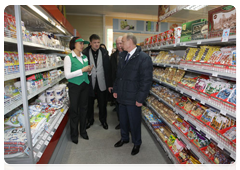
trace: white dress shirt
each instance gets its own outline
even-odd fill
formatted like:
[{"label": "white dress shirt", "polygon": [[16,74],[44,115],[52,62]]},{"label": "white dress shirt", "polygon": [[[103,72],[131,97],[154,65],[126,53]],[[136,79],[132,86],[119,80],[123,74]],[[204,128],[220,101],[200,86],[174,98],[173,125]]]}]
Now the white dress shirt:
[{"label": "white dress shirt", "polygon": [[[130,55],[128,59],[129,60],[135,52],[137,48],[136,46],[131,52],[128,52]],[[126,61],[126,58],[125,59]]]},{"label": "white dress shirt", "polygon": [[[71,60],[69,56],[66,56],[64,59],[64,72],[66,79],[70,79],[76,77],[81,76],[83,75],[82,70],[82,69],[77,70],[73,72],[71,72]],[[72,51],[72,56],[75,57],[83,64],[83,60],[82,57],[83,55],[82,52],[80,57],[76,55],[74,51]]]}]

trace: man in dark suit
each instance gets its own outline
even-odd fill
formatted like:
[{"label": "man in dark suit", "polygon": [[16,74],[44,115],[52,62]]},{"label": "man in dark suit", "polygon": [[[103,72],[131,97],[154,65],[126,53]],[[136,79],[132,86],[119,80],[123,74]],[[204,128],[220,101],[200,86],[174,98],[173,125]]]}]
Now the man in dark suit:
[{"label": "man in dark suit", "polygon": [[94,122],[94,102],[95,98],[97,98],[99,110],[99,119],[104,129],[108,129],[107,118],[107,91],[109,87],[110,79],[110,62],[108,52],[100,46],[100,38],[97,34],[92,34],[89,39],[90,39],[90,46],[88,46],[85,50],[84,48],[83,54],[87,56],[88,57],[89,65],[93,65],[93,68],[90,76],[89,77],[90,83],[90,87],[89,91],[90,91],[88,102],[88,108],[87,119],[88,121],[86,126],[87,130]]},{"label": "man in dark suit", "polygon": [[129,33],[124,35],[122,39],[124,51],[120,55],[117,73],[117,78],[114,84],[113,91],[113,95],[117,100],[119,104],[119,112],[121,135],[121,140],[117,142],[114,146],[117,147],[121,147],[125,143],[129,143],[129,131],[131,131],[131,138],[134,145],[131,154],[135,155],[139,152],[140,146],[142,142],[141,137],[141,121],[142,117],[141,112],[141,107],[143,103],[148,95],[151,87],[152,81],[153,67],[151,58],[145,53],[141,51],[141,47],[137,46],[136,47],[137,41],[136,37],[131,33]]},{"label": "man in dark suit", "polygon": [[[111,85],[110,90],[114,89],[113,88],[113,85],[116,79],[117,70],[117,66],[119,62],[119,55],[123,52],[122,41],[122,36],[119,36],[116,40],[116,44],[117,50],[111,55],[110,60],[111,69],[110,71],[111,75],[110,82],[110,87]],[[116,109],[118,120],[119,122],[119,105],[117,101],[116,103]],[[116,129],[120,129],[120,124],[119,124],[114,128]],[[109,91],[110,93],[112,92],[110,91]]]}]

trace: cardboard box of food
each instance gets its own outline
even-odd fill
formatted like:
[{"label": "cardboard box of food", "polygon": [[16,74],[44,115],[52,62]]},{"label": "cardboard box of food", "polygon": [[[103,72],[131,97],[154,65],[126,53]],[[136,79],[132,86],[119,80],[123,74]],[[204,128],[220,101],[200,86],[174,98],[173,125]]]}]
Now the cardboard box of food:
[{"label": "cardboard box of food", "polygon": [[222,37],[223,29],[226,29],[230,28],[230,35],[236,35],[236,10],[234,6],[230,5],[227,5],[208,11],[208,28],[209,34],[208,32],[209,38],[218,37]]},{"label": "cardboard box of food", "polygon": [[205,19],[197,19],[199,20],[192,21],[185,23],[182,24],[182,29],[180,41],[182,42],[191,41],[192,29],[192,24],[202,22],[207,20]]},{"label": "cardboard box of food", "polygon": [[191,40],[206,39],[207,39],[208,35],[208,22],[206,21],[202,21],[204,22],[200,22],[192,24],[192,36]]}]

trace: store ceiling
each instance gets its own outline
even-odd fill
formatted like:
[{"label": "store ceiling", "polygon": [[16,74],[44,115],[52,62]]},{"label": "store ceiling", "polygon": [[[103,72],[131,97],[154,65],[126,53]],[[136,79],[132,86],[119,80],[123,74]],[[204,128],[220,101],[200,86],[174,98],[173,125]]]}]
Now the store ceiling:
[{"label": "store ceiling", "polygon": [[[104,15],[108,16],[117,17],[134,18],[145,19],[149,19],[157,21],[158,9],[158,5],[66,5],[66,14],[68,15],[72,14],[79,15]],[[177,22],[185,22],[201,18],[208,18],[208,11],[215,8],[219,6],[220,5],[210,5],[198,11],[183,10],[175,14],[163,21],[164,22],[170,22],[168,21]]]}]

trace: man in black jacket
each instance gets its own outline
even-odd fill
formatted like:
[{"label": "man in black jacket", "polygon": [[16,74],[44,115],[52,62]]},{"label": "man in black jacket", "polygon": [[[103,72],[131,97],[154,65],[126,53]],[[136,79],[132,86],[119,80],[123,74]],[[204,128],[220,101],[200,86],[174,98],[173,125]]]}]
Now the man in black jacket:
[{"label": "man in black jacket", "polygon": [[90,77],[89,75],[90,87],[89,91],[90,91],[88,102],[88,108],[87,119],[88,121],[86,126],[87,130],[94,122],[94,101],[96,97],[98,101],[99,111],[99,119],[104,129],[108,129],[107,118],[107,91],[109,87],[110,79],[110,63],[109,56],[107,50],[104,49],[100,47],[100,38],[98,35],[94,34],[90,36],[90,46],[85,49],[84,48],[83,54],[87,56],[88,57],[89,65],[93,65],[93,67]]},{"label": "man in black jacket", "polygon": [[[110,85],[110,91],[113,87],[113,85],[116,79],[117,73],[117,66],[119,62],[119,55],[120,55],[122,51],[123,53],[122,40],[122,36],[119,36],[116,40],[116,42],[117,50],[111,55],[110,60],[111,67],[110,67],[111,69],[110,74],[111,72]],[[119,105],[117,101],[116,103],[116,109],[118,120],[119,122]],[[120,129],[120,124],[119,124],[114,128],[116,129]],[[110,92],[111,94],[111,91]]]},{"label": "man in black jacket", "polygon": [[119,113],[121,133],[121,140],[117,142],[114,146],[117,147],[121,147],[125,143],[129,143],[129,131],[131,131],[131,137],[134,144],[131,154],[135,155],[139,152],[140,146],[142,142],[141,137],[141,121],[142,117],[141,112],[141,107],[143,103],[148,95],[152,82],[153,67],[151,58],[145,53],[141,51],[140,47],[136,46],[137,42],[136,37],[131,33],[129,33],[124,35],[122,39],[123,47],[125,51],[121,53],[119,63],[118,65],[117,78],[114,84],[113,91],[113,95],[119,103]]}]

